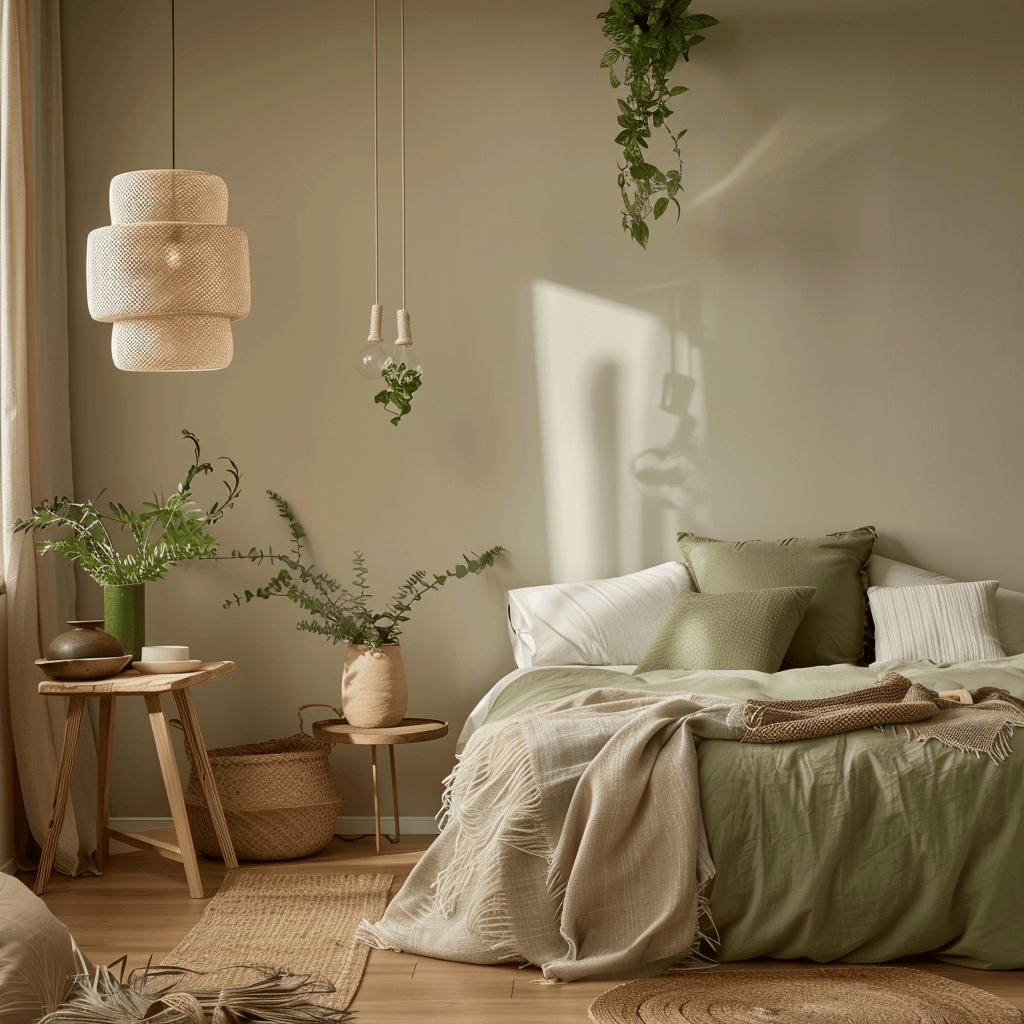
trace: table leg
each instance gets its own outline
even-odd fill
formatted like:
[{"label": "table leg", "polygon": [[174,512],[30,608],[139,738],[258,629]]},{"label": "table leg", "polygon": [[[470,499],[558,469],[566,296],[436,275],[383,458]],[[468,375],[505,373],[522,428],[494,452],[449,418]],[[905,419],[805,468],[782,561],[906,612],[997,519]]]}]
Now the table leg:
[{"label": "table leg", "polygon": [[191,898],[202,899],[204,894],[190,829],[167,720],[164,715],[160,695],[146,694],[145,699],[167,796],[169,802],[179,847],[182,857]]},{"label": "table leg", "polygon": [[106,869],[109,853],[109,837],[107,830],[109,825],[112,755],[115,715],[115,696],[104,695],[99,698],[100,704],[99,738],[97,753],[98,780],[97,831],[97,866],[102,871]]},{"label": "table leg", "polygon": [[63,823],[66,803],[85,703],[85,696],[70,696],[68,704],[56,781],[52,816],[42,850],[34,890],[37,895],[43,894],[52,868]]},{"label": "table leg", "polygon": [[172,692],[178,708],[186,740],[192,755],[193,768],[200,780],[206,800],[208,809],[226,868],[237,868],[238,864],[206,748],[195,709],[188,688]]},{"label": "table leg", "polygon": [[389,841],[397,844],[400,840],[400,822],[398,802],[398,795],[395,765],[394,744],[389,745],[390,765],[390,770],[392,790],[392,797],[395,835],[392,840],[389,836]]},{"label": "table leg", "polygon": [[371,744],[374,807],[376,848],[376,852],[379,856],[381,848],[380,846],[381,836],[378,781],[377,752],[377,745]]}]

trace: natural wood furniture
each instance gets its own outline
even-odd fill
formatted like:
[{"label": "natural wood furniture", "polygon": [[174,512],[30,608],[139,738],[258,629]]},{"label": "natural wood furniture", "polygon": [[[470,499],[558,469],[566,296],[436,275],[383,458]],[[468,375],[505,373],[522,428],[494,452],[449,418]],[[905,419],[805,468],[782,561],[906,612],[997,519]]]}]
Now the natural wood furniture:
[{"label": "natural wood furniture", "polygon": [[[189,691],[192,686],[235,670],[233,661],[204,663],[194,672],[171,674],[143,674],[133,669],[105,679],[78,681],[46,681],[39,684],[38,692],[45,696],[65,696],[69,701],[57,776],[52,817],[42,851],[34,891],[43,894],[51,872],[59,838],[86,698],[93,695],[100,698],[98,770],[97,862],[102,870],[107,864],[110,838],[141,849],[153,849],[163,856],[183,863],[191,898],[202,899],[204,894],[170,735],[161,695],[171,692],[177,706],[186,741],[192,753],[194,766],[199,775],[226,866],[232,868],[238,866],[212,773],[204,741]],[[174,825],[176,844],[144,833],[126,832],[109,827],[109,804],[114,723],[115,697],[142,696],[145,700]]]},{"label": "natural wood furniture", "polygon": [[381,838],[377,759],[377,745],[387,745],[389,749],[395,836],[384,836],[392,843],[400,842],[400,832],[398,798],[394,752],[394,745],[427,741],[443,737],[448,733],[448,723],[437,720],[413,718],[406,718],[394,727],[370,729],[352,726],[342,718],[314,722],[312,729],[314,737],[324,742],[363,745],[371,745],[376,849],[379,855]]}]

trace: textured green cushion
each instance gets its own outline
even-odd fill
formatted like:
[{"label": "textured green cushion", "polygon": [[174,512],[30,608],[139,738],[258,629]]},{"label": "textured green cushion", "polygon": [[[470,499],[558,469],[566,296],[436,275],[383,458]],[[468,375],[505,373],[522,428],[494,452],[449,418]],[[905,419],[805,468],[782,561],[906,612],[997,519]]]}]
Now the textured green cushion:
[{"label": "textured green cushion", "polygon": [[869,526],[857,530],[809,538],[794,538],[770,542],[761,541],[723,542],[682,532],[678,537],[683,560],[700,592],[717,594],[782,587],[816,587],[816,591],[783,659],[782,669],[818,665],[857,662],[863,651],[867,614],[865,565],[875,544],[875,529]]},{"label": "textured green cushion", "polygon": [[636,670],[636,674],[663,669],[696,670],[751,670],[769,673],[777,671],[803,615],[815,592],[814,587],[789,587],[721,594],[702,594],[684,590],[679,594],[667,619]]}]

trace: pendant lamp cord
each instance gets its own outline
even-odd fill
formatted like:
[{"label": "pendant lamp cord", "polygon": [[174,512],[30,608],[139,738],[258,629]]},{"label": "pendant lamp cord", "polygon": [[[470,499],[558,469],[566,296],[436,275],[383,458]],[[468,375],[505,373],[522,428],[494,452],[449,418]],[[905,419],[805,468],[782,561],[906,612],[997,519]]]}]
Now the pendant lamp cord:
[{"label": "pendant lamp cord", "polygon": [[402,255],[402,308],[407,309],[406,294],[406,170],[405,89],[405,0],[401,0],[400,56],[401,64],[401,209],[402,231],[401,243]]},{"label": "pendant lamp cord", "polygon": [[176,169],[176,63],[175,40],[175,0],[171,0],[171,55],[172,59],[171,80],[171,100],[172,122],[171,128],[172,146],[172,158],[171,165],[172,169]]},{"label": "pendant lamp cord", "polygon": [[374,103],[374,210],[375,254],[375,305],[379,305],[379,172],[378,165],[379,161],[378,150],[378,7],[377,0],[373,2],[373,71],[374,83],[373,87]]}]

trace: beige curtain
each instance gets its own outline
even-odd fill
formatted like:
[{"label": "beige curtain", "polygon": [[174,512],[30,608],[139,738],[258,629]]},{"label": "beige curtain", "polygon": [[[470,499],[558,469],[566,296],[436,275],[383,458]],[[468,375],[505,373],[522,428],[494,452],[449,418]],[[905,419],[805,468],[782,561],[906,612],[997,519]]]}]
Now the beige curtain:
[{"label": "beige curtain", "polygon": [[[41,673],[33,663],[74,614],[75,593],[72,566],[59,555],[38,556],[33,537],[12,532],[16,518],[29,516],[33,504],[44,497],[72,494],[66,305],[63,144],[58,0],[3,0],[0,28],[0,351],[0,497],[6,610],[9,710],[21,793],[32,836],[41,845],[49,822],[65,713],[64,699],[42,698],[36,692]],[[55,867],[70,874],[91,870],[95,844],[95,743],[87,726],[79,741],[78,758]]]}]

